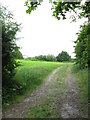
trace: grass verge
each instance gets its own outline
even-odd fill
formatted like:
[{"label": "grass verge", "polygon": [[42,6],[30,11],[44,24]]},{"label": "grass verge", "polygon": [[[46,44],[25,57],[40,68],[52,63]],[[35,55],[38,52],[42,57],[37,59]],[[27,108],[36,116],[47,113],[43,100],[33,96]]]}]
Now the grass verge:
[{"label": "grass verge", "polygon": [[80,70],[78,66],[79,65],[74,65],[72,68],[72,72],[73,74],[76,78],[76,83],[78,87],[77,87],[79,95],[80,103],[80,107],[83,112],[87,114],[88,114],[88,69],[84,69]]}]

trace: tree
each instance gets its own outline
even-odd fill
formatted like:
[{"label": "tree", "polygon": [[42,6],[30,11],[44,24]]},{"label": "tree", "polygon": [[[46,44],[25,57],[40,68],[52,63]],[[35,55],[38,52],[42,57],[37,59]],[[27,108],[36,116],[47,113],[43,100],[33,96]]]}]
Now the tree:
[{"label": "tree", "polygon": [[[90,9],[90,2],[88,1],[85,2],[83,6],[81,3],[81,0],[74,0],[72,3],[72,0],[62,1],[64,0],[58,1],[60,0],[56,0],[52,2],[52,0],[50,0],[48,1],[52,4],[52,8],[51,8],[53,11],[53,16],[55,16],[59,21],[61,17],[64,19],[66,19],[66,13],[69,12],[74,11],[72,12],[76,13],[79,18],[85,17],[89,17]],[[25,5],[26,6],[27,6],[26,14],[27,13],[31,14],[31,12],[35,10],[36,10],[37,6],[40,5],[41,5],[42,0],[37,1],[37,0],[36,1],[32,0],[26,0]],[[77,10],[82,10],[82,11],[78,13]],[[75,16],[72,17],[75,19]]]},{"label": "tree", "polygon": [[76,59],[76,63],[79,64],[80,68],[83,68],[88,67],[88,64],[90,60],[90,32],[89,34],[90,30],[90,23],[86,24],[85,23],[82,27],[81,25],[81,29],[79,33],[78,32],[78,37],[76,41],[75,40],[76,46],[75,47]]},{"label": "tree", "polygon": [[16,44],[16,34],[18,30],[19,32],[19,28],[20,26],[14,19],[12,13],[5,8],[6,7],[0,6],[0,20],[2,24],[2,104],[5,105],[7,105],[5,104],[9,102],[7,101],[10,101],[14,98],[10,95],[14,95],[13,96],[17,93],[15,92],[19,93],[20,89],[20,84],[17,82],[13,80],[13,78],[15,74],[15,69],[18,65],[15,60],[15,54],[17,49],[19,49],[17,45]]},{"label": "tree", "polygon": [[48,54],[46,57],[46,61],[56,61],[56,59],[54,55]]},{"label": "tree", "polygon": [[37,60],[46,61],[46,55],[38,55],[40,56],[35,56],[36,61]]},{"label": "tree", "polygon": [[0,7],[0,17],[2,24],[2,73],[3,81],[1,82],[5,83],[2,85],[8,84],[8,82],[12,79],[13,75],[13,72],[15,68],[17,65],[15,60],[14,55],[18,47],[17,46],[15,42],[16,38],[16,34],[18,30],[19,32],[19,26],[15,21],[14,23],[13,16],[10,12],[11,11],[6,11],[8,10],[4,7]]},{"label": "tree", "polygon": [[71,59],[71,58],[67,52],[66,51],[62,51],[61,54],[60,52],[56,58],[57,58],[57,61],[62,62],[66,61],[70,61]]},{"label": "tree", "polygon": [[[81,1],[79,0],[79,3],[78,0],[76,0],[72,2],[71,0],[67,0],[67,2],[63,1],[60,2],[56,1],[53,2],[53,8],[52,6],[53,12],[53,16],[55,16],[59,21],[61,17],[64,19],[66,19],[66,13],[68,12],[72,12],[72,11],[77,15],[75,16],[76,15],[72,15],[74,21],[76,18],[76,17],[78,18],[87,17],[88,18],[89,17],[90,9],[90,2],[88,2],[88,1],[83,4],[85,5],[81,4]],[[80,10],[79,11],[79,12],[76,11]]]}]

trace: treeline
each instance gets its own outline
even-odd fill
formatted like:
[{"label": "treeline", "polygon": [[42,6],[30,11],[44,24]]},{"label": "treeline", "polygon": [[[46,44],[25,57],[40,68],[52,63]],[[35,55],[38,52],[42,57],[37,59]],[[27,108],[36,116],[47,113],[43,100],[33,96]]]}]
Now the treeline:
[{"label": "treeline", "polygon": [[47,61],[53,61],[64,62],[68,62],[72,61],[71,57],[66,51],[62,51],[62,52],[58,54],[59,55],[55,57],[55,56],[50,54],[46,55],[41,55],[33,57],[28,57],[27,59],[31,60],[35,61],[34,60]]},{"label": "treeline", "polygon": [[78,34],[77,32],[78,37],[76,41],[75,42],[76,45],[75,48],[76,60],[75,58],[76,64],[78,64],[80,68],[80,69],[87,68],[89,64],[90,58],[90,23],[86,23],[82,26],[81,25],[81,30],[80,30]]}]

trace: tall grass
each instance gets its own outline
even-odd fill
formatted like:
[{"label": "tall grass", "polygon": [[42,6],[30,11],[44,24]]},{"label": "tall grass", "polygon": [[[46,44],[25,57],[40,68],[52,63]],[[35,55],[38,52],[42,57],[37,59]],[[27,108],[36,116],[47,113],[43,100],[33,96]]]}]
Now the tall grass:
[{"label": "tall grass", "polygon": [[3,108],[7,108],[13,104],[20,101],[24,97],[28,95],[35,89],[42,84],[44,80],[52,71],[58,67],[63,66],[61,65],[65,65],[65,63],[53,62],[44,62],[38,61],[22,60],[17,60],[20,64],[21,65],[17,68],[16,69],[16,73],[14,77],[13,76],[13,80],[15,84],[7,90],[8,89],[4,89],[4,93]]}]

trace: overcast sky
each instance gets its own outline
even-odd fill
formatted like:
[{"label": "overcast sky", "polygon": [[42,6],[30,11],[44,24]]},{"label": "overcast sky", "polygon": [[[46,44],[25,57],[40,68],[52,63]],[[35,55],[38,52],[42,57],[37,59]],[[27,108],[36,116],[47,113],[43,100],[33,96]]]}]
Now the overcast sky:
[{"label": "overcast sky", "polygon": [[83,20],[79,20],[76,22],[70,23],[71,20],[69,19],[65,20],[61,20],[59,21],[55,18],[52,16],[51,5],[48,1],[50,0],[48,0],[44,1],[41,6],[39,6],[37,10],[32,12],[30,15],[25,13],[26,8],[24,5],[25,0],[0,0],[0,3],[5,6],[8,6],[8,10],[13,11],[14,16],[15,14],[15,19],[16,19],[18,23],[22,23],[22,27],[21,32],[17,34],[17,37],[21,37],[21,38],[17,43],[21,48],[20,50],[25,57],[30,57],[39,55],[43,54],[42,55],[52,54],[56,56],[57,55],[62,51],[67,51],[73,58],[74,56],[74,45],[73,41],[75,41],[77,37],[76,34],[78,32],[80,24],[84,23],[83,22]]}]

